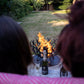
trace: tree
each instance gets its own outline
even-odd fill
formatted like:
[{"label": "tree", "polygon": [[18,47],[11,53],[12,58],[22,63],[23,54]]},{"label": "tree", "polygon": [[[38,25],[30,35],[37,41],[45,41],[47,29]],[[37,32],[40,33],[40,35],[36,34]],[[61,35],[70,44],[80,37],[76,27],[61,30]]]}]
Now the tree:
[{"label": "tree", "polygon": [[8,15],[10,11],[10,0],[0,0],[0,14]]},{"label": "tree", "polygon": [[38,11],[44,4],[44,0],[31,0],[31,4],[32,3],[35,10]]},{"label": "tree", "polygon": [[28,1],[29,0],[0,0],[0,15],[7,15],[13,17],[14,19],[18,19],[26,15],[31,11],[32,11],[32,8]]}]

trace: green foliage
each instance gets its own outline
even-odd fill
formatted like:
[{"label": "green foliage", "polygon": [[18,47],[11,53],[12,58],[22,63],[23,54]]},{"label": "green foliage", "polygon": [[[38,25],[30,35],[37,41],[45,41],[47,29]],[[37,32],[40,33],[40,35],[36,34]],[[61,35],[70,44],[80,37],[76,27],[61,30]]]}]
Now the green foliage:
[{"label": "green foliage", "polygon": [[0,14],[8,15],[14,17],[12,18],[18,19],[25,16],[26,15],[30,13],[33,9],[33,7],[29,4],[29,0],[0,0]]},{"label": "green foliage", "polygon": [[53,2],[54,1],[49,1],[48,4],[52,4]]},{"label": "green foliage", "polygon": [[40,9],[44,4],[44,0],[31,0],[32,3],[35,10],[38,10],[36,11],[40,10]]},{"label": "green foliage", "polygon": [[7,14],[7,13],[9,9],[9,4],[8,6],[9,2],[10,1],[4,0],[0,0],[0,15],[4,14],[2,13],[6,14]]},{"label": "green foliage", "polygon": [[69,6],[70,8],[71,2],[72,4],[71,0],[64,0],[60,2],[61,6],[60,4],[59,9],[67,9]]},{"label": "green foliage", "polygon": [[62,10],[66,9],[72,4],[73,0],[53,0],[53,5],[54,9],[58,9],[56,10],[62,9],[60,10],[64,9]]}]

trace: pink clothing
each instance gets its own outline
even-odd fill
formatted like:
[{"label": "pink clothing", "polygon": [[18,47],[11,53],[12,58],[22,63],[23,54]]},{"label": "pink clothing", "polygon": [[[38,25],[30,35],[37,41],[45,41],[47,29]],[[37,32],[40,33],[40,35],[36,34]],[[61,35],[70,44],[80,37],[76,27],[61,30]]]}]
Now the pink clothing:
[{"label": "pink clothing", "polygon": [[29,76],[23,75],[25,76],[13,74],[1,73],[0,74],[0,84],[84,84],[84,78],[55,78],[41,77],[37,77]]}]

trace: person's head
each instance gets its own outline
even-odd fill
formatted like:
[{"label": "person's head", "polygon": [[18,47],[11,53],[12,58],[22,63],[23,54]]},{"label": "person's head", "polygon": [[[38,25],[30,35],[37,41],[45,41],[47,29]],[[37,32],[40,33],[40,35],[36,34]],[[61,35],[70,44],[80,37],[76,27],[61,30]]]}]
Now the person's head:
[{"label": "person's head", "polygon": [[20,25],[17,24],[12,18],[5,16],[0,16],[0,72],[10,73],[23,74],[21,75],[26,74],[27,74],[27,66],[32,62],[32,58],[30,49],[28,40],[23,30],[20,26]]},{"label": "person's head", "polygon": [[67,70],[70,70],[73,76],[76,77],[84,77],[84,66],[83,68],[84,62],[84,1],[80,0],[82,1],[78,1],[73,5],[72,5],[70,9],[72,11],[68,14],[69,16],[69,24],[70,25],[66,26],[65,27],[62,31],[59,37],[57,45],[57,50],[60,55],[61,56],[63,60],[63,64]]}]

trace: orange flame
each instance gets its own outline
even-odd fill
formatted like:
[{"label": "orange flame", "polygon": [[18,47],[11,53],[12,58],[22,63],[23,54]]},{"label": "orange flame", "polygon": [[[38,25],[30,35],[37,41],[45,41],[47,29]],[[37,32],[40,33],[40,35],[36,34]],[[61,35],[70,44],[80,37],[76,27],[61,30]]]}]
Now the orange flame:
[{"label": "orange flame", "polygon": [[[44,36],[39,32],[37,36],[38,36],[38,42],[40,42],[40,45],[37,47],[40,48],[40,52],[43,52],[43,48],[46,47],[48,48],[48,53],[52,53],[52,47],[50,43],[51,41],[52,40],[48,41],[45,39],[44,40]],[[48,55],[49,57],[49,54]]]}]

